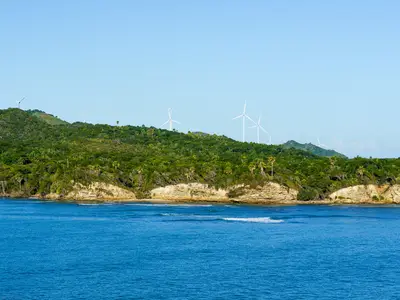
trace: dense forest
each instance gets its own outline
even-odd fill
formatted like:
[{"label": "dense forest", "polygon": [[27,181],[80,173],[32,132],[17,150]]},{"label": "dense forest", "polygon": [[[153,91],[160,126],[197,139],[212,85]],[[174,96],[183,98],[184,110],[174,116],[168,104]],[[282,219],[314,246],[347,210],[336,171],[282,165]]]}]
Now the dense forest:
[{"label": "dense forest", "polygon": [[348,158],[346,156],[340,153],[333,150],[323,148],[310,143],[302,144],[292,140],[291,140],[281,145],[283,146],[281,147],[288,148],[293,148],[302,150],[313,153],[314,154],[320,156],[330,157],[335,156],[344,158]]},{"label": "dense forest", "polygon": [[18,109],[0,110],[0,193],[16,193],[22,196],[53,192],[61,194],[66,193],[78,182],[84,184],[96,181],[111,183],[133,191],[140,197],[146,197],[152,188],[172,184],[194,182],[205,183],[215,187],[227,187],[242,183],[254,186],[270,181],[276,182],[299,190],[299,200],[310,200],[323,199],[330,193],[343,187],[360,184],[393,184],[400,181],[400,159],[372,159],[360,158],[348,159],[341,156],[323,157],[301,150],[280,146],[238,142],[224,136],[190,133],[186,134],[151,127],[96,125],[78,122],[71,124],[60,121],[53,122],[48,114],[45,119],[40,111],[25,111]]}]

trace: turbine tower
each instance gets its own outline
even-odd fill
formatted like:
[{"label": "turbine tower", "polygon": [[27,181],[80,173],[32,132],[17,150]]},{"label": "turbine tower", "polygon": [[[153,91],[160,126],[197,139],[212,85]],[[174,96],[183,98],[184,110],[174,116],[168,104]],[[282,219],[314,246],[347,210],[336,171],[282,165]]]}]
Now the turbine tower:
[{"label": "turbine tower", "polygon": [[164,125],[169,124],[169,130],[173,131],[173,123],[181,124],[181,123],[177,121],[172,119],[172,110],[170,107],[168,110],[168,119],[165,123],[161,125],[161,127],[166,126]]},{"label": "turbine tower", "polygon": [[21,102],[25,100],[25,97],[22,98],[22,99],[18,101],[18,99],[16,102],[19,109],[20,109],[20,106]]},{"label": "turbine tower", "polygon": [[256,124],[255,122],[255,125],[250,127],[251,128],[256,128],[257,130],[257,143],[260,143],[260,130],[261,130],[267,134],[268,134],[269,138],[269,144],[271,144],[271,136],[261,125],[261,116],[260,116]]},{"label": "turbine tower", "polygon": [[246,113],[246,109],[247,103],[245,102],[242,114],[238,115],[238,116],[233,118],[233,120],[237,119],[242,118],[242,141],[245,142],[245,122],[246,118],[248,119],[255,124],[256,124]]}]

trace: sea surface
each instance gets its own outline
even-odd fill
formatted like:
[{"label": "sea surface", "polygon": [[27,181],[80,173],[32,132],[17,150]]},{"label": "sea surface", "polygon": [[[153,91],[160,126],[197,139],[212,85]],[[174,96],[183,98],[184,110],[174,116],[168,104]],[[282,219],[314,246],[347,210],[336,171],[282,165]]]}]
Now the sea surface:
[{"label": "sea surface", "polygon": [[400,299],[400,207],[334,206],[268,206],[196,205],[124,204],[82,205],[70,203],[43,202],[36,200],[14,200],[0,199],[0,299],[233,299]]}]

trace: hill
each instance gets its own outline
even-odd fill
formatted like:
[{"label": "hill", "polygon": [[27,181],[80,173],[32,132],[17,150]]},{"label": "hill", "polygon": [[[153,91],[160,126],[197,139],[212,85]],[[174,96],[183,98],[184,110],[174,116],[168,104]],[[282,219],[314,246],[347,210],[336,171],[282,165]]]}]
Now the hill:
[{"label": "hill", "polygon": [[291,140],[281,145],[283,147],[288,149],[291,148],[302,150],[308,152],[309,152],[318,156],[329,157],[338,157],[347,158],[345,155],[340,153],[333,150],[330,150],[319,147],[311,143],[302,144],[292,140]]},{"label": "hill", "polygon": [[26,112],[31,115],[37,117],[42,120],[51,125],[62,125],[67,124],[69,123],[55,116],[44,112],[36,109],[37,110],[27,110]]},{"label": "hill", "polygon": [[5,192],[27,196],[42,193],[68,193],[76,183],[86,184],[94,182],[102,182],[119,186],[134,192],[139,197],[148,197],[151,189],[172,184],[195,182],[203,183],[217,188],[228,187],[243,183],[254,186],[271,182],[275,182],[299,191],[298,199],[303,200],[323,199],[331,193],[341,188],[357,184],[379,183],[394,183],[400,181],[400,159],[366,159],[362,158],[348,159],[341,157],[321,157],[305,151],[280,146],[238,142],[223,136],[187,134],[144,126],[116,126],[80,123],[66,124],[54,126],[27,112],[17,109],[0,110],[0,182],[5,183]]}]

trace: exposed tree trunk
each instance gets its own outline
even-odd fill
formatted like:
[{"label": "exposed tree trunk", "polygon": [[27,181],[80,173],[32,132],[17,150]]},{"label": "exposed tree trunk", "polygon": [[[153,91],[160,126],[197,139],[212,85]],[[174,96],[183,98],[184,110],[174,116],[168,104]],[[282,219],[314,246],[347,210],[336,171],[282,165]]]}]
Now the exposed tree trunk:
[{"label": "exposed tree trunk", "polygon": [[5,190],[7,183],[6,181],[1,181],[0,184],[1,182],[2,191],[2,195],[5,196],[6,192],[5,194]]}]

